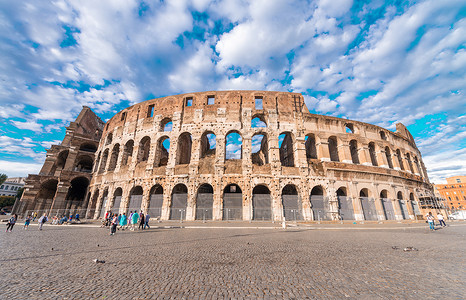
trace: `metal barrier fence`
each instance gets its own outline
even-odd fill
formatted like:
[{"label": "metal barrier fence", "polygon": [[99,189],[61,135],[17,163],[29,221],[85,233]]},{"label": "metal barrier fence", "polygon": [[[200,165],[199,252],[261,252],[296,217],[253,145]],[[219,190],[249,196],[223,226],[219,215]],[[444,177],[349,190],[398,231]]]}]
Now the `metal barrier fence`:
[{"label": "metal barrier fence", "polygon": [[242,220],[242,208],[224,208],[223,211],[223,220]]},{"label": "metal barrier fence", "polygon": [[303,220],[303,216],[301,210],[299,209],[283,209],[285,221],[295,221]]},{"label": "metal barrier fence", "polygon": [[27,210],[24,214],[19,216],[20,218],[24,218],[28,216],[32,216],[36,215],[36,220],[45,214],[49,219],[56,216],[60,218],[65,217],[70,218],[68,217],[73,216],[73,220],[77,219],[76,218],[77,213],[78,214],[80,220],[85,219],[92,219],[94,216],[95,210],[79,209],[48,209],[44,210]]}]

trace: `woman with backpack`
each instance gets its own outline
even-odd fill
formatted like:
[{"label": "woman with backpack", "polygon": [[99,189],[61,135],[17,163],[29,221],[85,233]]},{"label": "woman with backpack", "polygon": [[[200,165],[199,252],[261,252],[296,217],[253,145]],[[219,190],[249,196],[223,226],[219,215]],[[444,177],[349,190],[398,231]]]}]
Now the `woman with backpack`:
[{"label": "woman with backpack", "polygon": [[9,220],[8,224],[7,222],[7,227],[6,232],[11,232],[17,220],[17,214],[14,214]]}]

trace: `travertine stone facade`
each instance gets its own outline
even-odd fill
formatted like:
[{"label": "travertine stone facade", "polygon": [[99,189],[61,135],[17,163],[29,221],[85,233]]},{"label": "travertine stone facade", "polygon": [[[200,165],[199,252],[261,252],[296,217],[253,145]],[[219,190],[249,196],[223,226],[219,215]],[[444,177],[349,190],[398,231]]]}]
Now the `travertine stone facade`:
[{"label": "travertine stone facade", "polygon": [[409,131],[399,122],[394,132],[366,123],[309,113],[301,94],[295,93],[259,91],[213,91],[172,96],[142,102],[117,113],[105,126],[96,155],[89,195],[88,215],[101,216],[108,210],[121,213],[131,210],[141,210],[161,219],[205,219],[280,220],[285,219],[320,220],[388,220],[413,219],[420,214],[418,203],[420,198],[434,197],[421,156]]}]

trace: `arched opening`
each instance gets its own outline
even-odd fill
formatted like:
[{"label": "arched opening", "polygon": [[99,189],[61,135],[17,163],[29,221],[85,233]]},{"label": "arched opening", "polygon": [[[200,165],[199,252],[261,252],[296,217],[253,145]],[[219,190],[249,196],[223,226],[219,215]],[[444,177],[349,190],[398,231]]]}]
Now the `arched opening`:
[{"label": "arched opening", "polygon": [[397,157],[399,165],[401,170],[405,170],[403,162],[402,155],[400,149],[397,149],[396,152]]},{"label": "arched opening", "polygon": [[386,135],[384,131],[380,131],[379,135],[380,133],[380,138],[383,140],[387,140],[387,139]]},{"label": "arched opening", "polygon": [[37,210],[50,209],[54,198],[56,193],[58,182],[57,180],[51,179],[41,184],[40,189],[37,195],[36,201],[36,205],[34,209]]},{"label": "arched opening", "polygon": [[102,198],[102,204],[100,208],[100,212],[99,216],[100,218],[104,218],[105,216],[106,210],[108,199],[108,189],[105,189]]},{"label": "arched opening", "polygon": [[163,136],[158,140],[157,147],[157,151],[156,151],[154,163],[155,167],[159,167],[168,165],[169,153],[170,145],[170,141],[169,137],[165,136]]},{"label": "arched opening", "polygon": [[75,167],[75,171],[88,173],[92,173],[93,165],[93,159],[88,155],[80,155],[82,156],[78,156],[76,160],[77,162]]},{"label": "arched opening", "polygon": [[350,144],[350,151],[353,165],[354,164],[358,164],[360,163],[358,153],[358,148],[357,141],[355,140],[351,140],[349,146]]},{"label": "arched opening", "polygon": [[347,189],[344,187],[340,187],[336,192],[338,203],[339,215],[341,220],[354,220],[354,212],[352,200],[351,198],[347,196]]},{"label": "arched opening", "polygon": [[216,150],[216,136],[213,132],[207,131],[206,133],[205,131],[201,137],[200,159],[208,157],[215,158]]},{"label": "arched opening", "polygon": [[371,160],[372,165],[374,166],[378,166],[377,158],[375,150],[375,144],[372,142],[370,142],[369,145],[369,152]]},{"label": "arched opening", "polygon": [[190,134],[186,132],[180,135],[178,139],[177,152],[176,163],[177,165],[188,164],[190,163],[192,147],[192,141],[191,134]]},{"label": "arched opening", "polygon": [[409,214],[407,209],[406,200],[403,199],[403,195],[401,191],[400,190],[397,194],[397,198],[400,208],[402,216],[403,219],[405,220],[409,218]]},{"label": "arched opening", "polygon": [[388,191],[386,190],[382,190],[380,193],[380,197],[383,209],[384,215],[386,220],[395,220],[395,215],[392,203],[392,200],[388,198]]},{"label": "arched opening", "polygon": [[337,138],[334,136],[332,136],[328,138],[328,144],[330,159],[331,161],[335,161],[338,162],[339,160],[338,147]]},{"label": "arched opening", "polygon": [[186,219],[187,197],[188,190],[185,184],[178,184],[173,188],[171,197],[172,195],[170,210],[170,220],[184,220]]},{"label": "arched opening", "polygon": [[95,164],[93,168],[95,169],[92,171],[96,172],[98,171],[98,167],[100,166],[101,153],[99,151]]},{"label": "arched opening", "polygon": [[137,162],[140,162],[147,161],[149,157],[151,141],[150,137],[146,136],[142,138],[139,144],[139,146],[137,158]]},{"label": "arched opening", "polygon": [[252,144],[251,159],[253,164],[256,165],[261,166],[269,163],[268,152],[268,146],[267,135],[264,133],[256,133],[252,138],[251,140]]},{"label": "arched opening", "polygon": [[109,149],[106,149],[103,154],[102,157],[100,164],[99,173],[103,173],[105,170],[109,154]]},{"label": "arched opening", "polygon": [[253,192],[252,202],[253,210],[253,220],[259,220],[263,221],[272,219],[271,200],[270,194],[270,190],[264,185],[258,185],[254,187]]},{"label": "arched opening", "polygon": [[264,115],[260,114],[253,116],[251,122],[251,128],[263,128],[267,127],[267,126]]},{"label": "arched opening", "polygon": [[229,184],[224,188],[223,195],[223,220],[242,220],[242,193],[241,189],[238,185],[234,184]]},{"label": "arched opening", "polygon": [[111,171],[115,170],[117,163],[120,150],[120,146],[118,143],[113,146],[112,152],[110,156],[110,160],[108,170]]},{"label": "arched opening", "polygon": [[317,159],[317,151],[315,138],[314,134],[309,134],[305,136],[305,140],[306,158],[309,159]]},{"label": "arched opening", "polygon": [[416,156],[414,156],[413,161],[414,159],[414,164],[416,167],[417,172],[421,177],[422,175],[421,168],[418,160]]},{"label": "arched opening", "polygon": [[411,159],[409,152],[408,154],[407,152],[406,157],[406,158],[408,162],[409,168],[412,174],[414,174],[414,170]]},{"label": "arched opening", "polygon": [[348,133],[354,133],[354,128],[353,124],[349,123],[345,124],[345,132]]},{"label": "arched opening", "polygon": [[420,211],[419,207],[414,197],[414,194],[412,193],[411,192],[409,197],[412,208],[412,210],[415,216],[422,215]]},{"label": "arched opening", "polygon": [[213,202],[213,189],[211,185],[209,184],[202,184],[199,188],[197,193],[196,202],[196,219],[199,220],[212,220]]},{"label": "arched opening", "polygon": [[140,186],[136,186],[131,189],[130,194],[130,199],[128,207],[125,212],[131,211],[135,212],[141,210],[143,195],[143,188]]},{"label": "arched opening", "polygon": [[163,188],[160,184],[156,184],[151,188],[150,193],[150,197],[149,206],[147,212],[148,215],[152,218],[160,219],[161,215],[162,215],[163,197]]},{"label": "arched opening", "polygon": [[302,206],[298,194],[296,187],[291,184],[287,184],[282,190],[282,198],[283,212],[285,219],[289,221],[292,220],[296,221],[297,220],[302,220]]},{"label": "arched opening", "polygon": [[331,220],[331,215],[328,201],[325,201],[328,199],[325,199],[323,190],[322,186],[318,185],[320,186],[316,186],[311,190],[310,199],[312,211],[313,213],[314,221]]},{"label": "arched opening", "polygon": [[365,220],[371,220],[376,221],[377,219],[377,215],[375,203],[375,199],[371,197],[369,197],[369,190],[366,188],[362,188],[364,189],[361,189],[359,194],[362,208]]},{"label": "arched opening", "polygon": [[70,187],[69,187],[65,202],[65,208],[73,211],[78,209],[82,209],[86,194],[89,183],[88,179],[84,177],[78,177],[73,179],[70,183]]},{"label": "arched opening", "polygon": [[106,140],[106,144],[104,145],[108,145],[112,143],[113,138],[113,134],[111,133],[110,132],[107,136]]},{"label": "arched opening", "polygon": [[114,213],[119,213],[119,211],[121,203],[122,193],[122,189],[120,188],[118,188],[114,191],[112,205],[110,206],[111,208],[111,212]]},{"label": "arched opening", "polygon": [[168,132],[173,130],[173,124],[170,118],[165,118],[161,121],[160,126],[160,131]]},{"label": "arched opening", "polygon": [[294,167],[294,157],[293,140],[292,136],[290,132],[286,132],[279,135],[279,147],[280,161],[282,166],[287,167]]},{"label": "arched opening", "polygon": [[89,203],[86,215],[86,217],[92,216],[95,214],[97,202],[99,197],[100,193],[99,189],[96,189],[94,192],[93,196],[90,198],[91,200]]},{"label": "arched opening", "polygon": [[85,143],[81,144],[79,149],[80,151],[84,151],[94,153],[97,151],[97,146],[94,144],[88,143]]},{"label": "arched opening", "polygon": [[385,148],[385,153],[387,161],[389,168],[393,169],[393,164],[391,154],[390,148],[388,146],[386,147]]},{"label": "arched opening", "polygon": [[228,160],[238,159],[242,159],[242,138],[241,136],[238,132],[234,131],[232,132],[231,132],[226,135],[225,154],[225,159]]},{"label": "arched opening", "polygon": [[133,152],[134,142],[133,140],[129,140],[125,145],[124,148],[121,165],[124,166],[128,165],[131,163]]},{"label": "arched opening", "polygon": [[60,152],[57,158],[56,166],[56,170],[62,170],[65,166],[69,152],[68,150],[63,150],[65,151]]}]

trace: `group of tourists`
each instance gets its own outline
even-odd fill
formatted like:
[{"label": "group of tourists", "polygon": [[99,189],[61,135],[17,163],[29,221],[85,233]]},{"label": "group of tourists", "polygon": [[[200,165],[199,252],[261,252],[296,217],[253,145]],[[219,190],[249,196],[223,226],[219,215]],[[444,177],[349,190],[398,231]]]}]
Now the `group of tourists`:
[{"label": "group of tourists", "polygon": [[[432,231],[436,230],[435,229],[435,219],[431,212],[429,212],[426,216],[426,221],[429,225],[429,229]],[[444,227],[446,227],[446,224],[444,220],[444,216],[439,212],[437,215],[437,219],[439,222],[439,226]]]},{"label": "group of tourists", "polygon": [[[14,214],[8,221],[7,225],[6,232],[11,232],[18,219],[18,215]],[[25,230],[27,230],[32,220],[33,222],[37,216],[37,212],[35,217],[34,214],[29,215],[25,218],[25,222],[23,228]],[[43,214],[38,220],[39,230],[42,230],[42,226],[48,221],[46,214]]]},{"label": "group of tourists", "polygon": [[[139,214],[136,210],[133,212],[131,210],[128,217],[125,212],[121,214],[115,213],[110,212],[112,211],[107,211],[103,220],[102,227],[110,227],[110,235],[114,235],[117,230],[123,230],[128,229],[132,231],[139,229],[143,230],[147,228],[150,228],[149,224],[150,218],[149,214],[144,215],[142,211]],[[136,227],[139,223],[139,225],[136,229]]]}]

